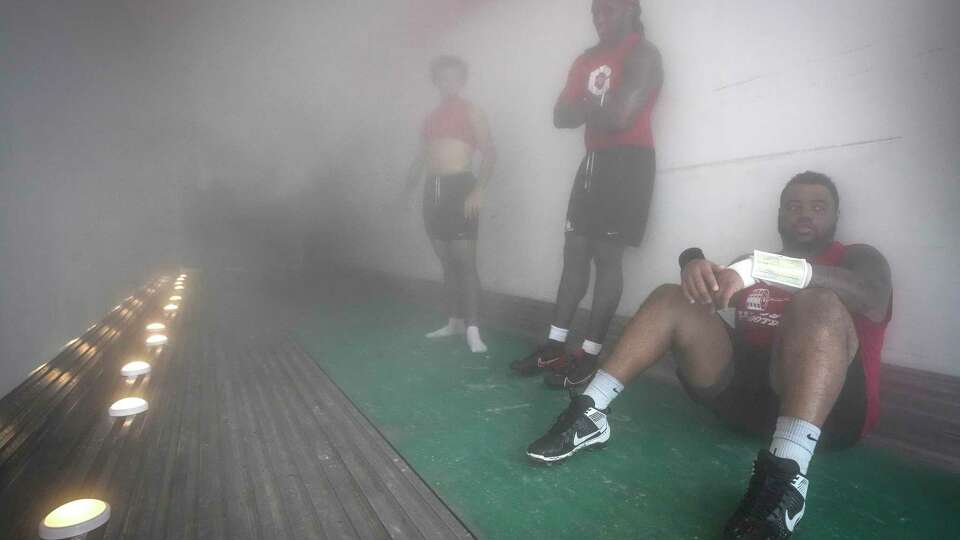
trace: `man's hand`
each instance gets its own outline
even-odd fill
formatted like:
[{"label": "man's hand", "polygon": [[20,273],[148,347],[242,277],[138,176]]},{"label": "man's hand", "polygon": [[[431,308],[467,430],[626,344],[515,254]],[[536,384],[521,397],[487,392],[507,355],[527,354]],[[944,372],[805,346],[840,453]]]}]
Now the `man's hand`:
[{"label": "man's hand", "polygon": [[712,304],[714,300],[714,294],[721,290],[717,278],[720,273],[725,270],[725,267],[704,259],[696,259],[686,264],[681,273],[681,284],[684,295],[690,303]]},{"label": "man's hand", "polygon": [[720,290],[713,292],[713,302],[716,309],[721,310],[725,309],[729,306],[731,298],[737,293],[745,288],[741,277],[735,270],[725,269],[716,274],[716,279]]},{"label": "man's hand", "polygon": [[479,216],[482,205],[483,193],[482,189],[476,188],[471,191],[471,192],[466,199],[464,205],[464,215],[469,220],[476,220]]}]

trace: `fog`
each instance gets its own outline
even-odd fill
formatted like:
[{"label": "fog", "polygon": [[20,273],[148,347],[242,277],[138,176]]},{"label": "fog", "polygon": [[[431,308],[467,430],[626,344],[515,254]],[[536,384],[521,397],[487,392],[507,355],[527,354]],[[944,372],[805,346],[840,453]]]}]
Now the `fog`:
[{"label": "fog", "polygon": [[[3,0],[0,63],[0,249],[0,396],[143,281],[176,265],[246,272],[301,270],[332,263],[436,280],[441,276],[416,207],[397,204],[407,167],[417,148],[420,122],[437,100],[426,70],[431,58],[442,53],[460,54],[472,67],[466,95],[487,113],[500,157],[481,218],[480,271],[485,289],[552,301],[559,278],[566,200],[583,151],[582,132],[554,130],[550,113],[572,59],[595,42],[587,0],[226,1]],[[677,280],[676,256],[685,246],[698,245],[719,261],[753,248],[777,249],[776,196],[789,176],[809,168],[834,176],[843,198],[840,240],[876,244],[893,265],[896,309],[885,358],[888,362],[959,375],[957,326],[960,202],[960,37],[954,28],[960,9],[952,0],[827,2],[663,0],[642,2],[648,36],[662,50],[667,78],[655,118],[659,175],[644,245],[627,253],[621,314],[630,314],[657,283]]]}]

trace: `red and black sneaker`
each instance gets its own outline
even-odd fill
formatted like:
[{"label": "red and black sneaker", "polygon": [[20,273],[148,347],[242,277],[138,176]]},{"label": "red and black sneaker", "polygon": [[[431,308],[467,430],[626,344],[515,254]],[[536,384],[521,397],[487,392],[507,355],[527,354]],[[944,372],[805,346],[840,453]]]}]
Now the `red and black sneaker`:
[{"label": "red and black sneaker", "polygon": [[571,388],[583,386],[591,380],[599,367],[599,359],[598,355],[589,354],[581,349],[577,349],[573,354],[568,355],[568,361],[565,367],[561,369],[556,369],[545,374],[544,379],[545,384],[553,388]]},{"label": "red and black sneaker", "polygon": [[545,344],[527,356],[521,359],[513,361],[509,366],[518,374],[524,376],[531,376],[541,373],[545,371],[549,372],[553,370],[566,368],[567,364],[567,356],[565,352],[563,343],[550,340]]}]

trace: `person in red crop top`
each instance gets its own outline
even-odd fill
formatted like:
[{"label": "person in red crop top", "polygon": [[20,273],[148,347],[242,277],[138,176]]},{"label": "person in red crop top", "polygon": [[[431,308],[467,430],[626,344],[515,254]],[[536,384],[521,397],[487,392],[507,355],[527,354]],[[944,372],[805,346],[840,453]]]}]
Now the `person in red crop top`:
[{"label": "person in red crop top", "polygon": [[[441,103],[427,116],[422,129],[422,143],[408,175],[405,192],[408,196],[425,177],[423,196],[423,216],[428,236],[442,265],[449,314],[448,325],[426,335],[431,339],[463,334],[471,351],[477,353],[487,352],[479,332],[479,300],[481,288],[477,270],[476,253],[479,220],[485,188],[493,172],[496,153],[485,117],[481,110],[461,97],[468,73],[467,65],[460,59],[452,56],[440,56],[431,65],[431,76],[441,95]],[[475,154],[480,156],[476,176],[473,171]]]},{"label": "person in red crop top", "polygon": [[[544,344],[530,354],[511,363],[513,371],[525,376],[543,374],[547,385],[560,388],[584,385],[596,370],[602,345],[621,298],[623,286],[622,258],[625,246],[638,246],[643,236],[652,197],[655,172],[655,157],[651,118],[663,79],[660,55],[656,47],[645,38],[637,0],[593,0],[592,15],[600,42],[577,58],[570,70],[567,82],[555,105],[554,124],[560,130],[584,127],[586,152],[572,188],[567,211],[563,267],[550,331]],[[565,350],[565,342],[575,314],[589,286],[592,262],[595,267],[593,299],[582,346],[569,356]]]},{"label": "person in red crop top", "polygon": [[[783,247],[780,255],[757,252],[726,267],[708,260],[694,247],[681,254],[681,285],[662,285],[649,296],[627,326],[612,355],[603,364],[582,395],[576,397],[551,431],[530,445],[526,453],[536,461],[555,462],[592,445],[606,443],[611,434],[605,410],[627,384],[669,352],[678,364],[677,376],[692,399],[708,407],[734,429],[771,436],[770,448],[759,452],[746,496],[725,526],[723,538],[788,538],[803,514],[808,485],[807,469],[816,447],[841,448],[855,444],[876,422],[879,400],[879,373],[885,330],[892,316],[891,268],[879,250],[864,244],[843,245],[835,240],[840,195],[830,177],[809,170],[792,178],[781,193],[778,224]],[[797,267],[798,279],[794,287],[777,283],[760,271],[773,259],[773,267]],[[717,313],[734,307],[735,323],[731,329]]]}]

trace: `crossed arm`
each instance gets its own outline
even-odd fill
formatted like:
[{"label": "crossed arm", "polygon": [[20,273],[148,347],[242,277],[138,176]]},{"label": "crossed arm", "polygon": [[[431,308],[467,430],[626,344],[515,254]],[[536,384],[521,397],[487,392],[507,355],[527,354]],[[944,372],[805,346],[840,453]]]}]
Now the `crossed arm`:
[{"label": "crossed arm", "polygon": [[602,99],[589,93],[579,100],[570,101],[559,99],[554,110],[554,124],[558,129],[573,129],[585,124],[589,127],[606,131],[619,131],[629,128],[637,117],[643,110],[652,94],[660,88],[663,80],[661,57],[659,52],[650,42],[642,41],[631,51],[626,60],[624,68],[623,82],[618,88],[607,93]]}]

